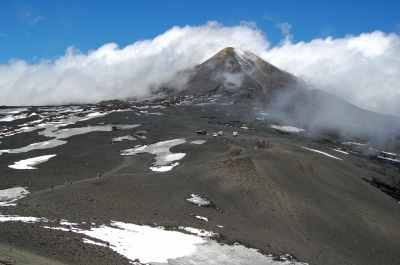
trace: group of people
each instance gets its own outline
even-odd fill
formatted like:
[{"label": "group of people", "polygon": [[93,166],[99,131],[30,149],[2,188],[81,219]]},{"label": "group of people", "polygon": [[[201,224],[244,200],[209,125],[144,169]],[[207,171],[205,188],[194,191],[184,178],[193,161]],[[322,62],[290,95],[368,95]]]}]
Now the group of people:
[{"label": "group of people", "polygon": [[[101,178],[102,175],[100,174],[102,173],[98,173],[97,176],[97,178]],[[52,189],[54,189],[54,185],[52,183],[51,188]],[[69,183],[70,183],[71,186],[72,184],[72,179]],[[65,185],[68,185],[68,183],[69,182],[65,182]]]}]

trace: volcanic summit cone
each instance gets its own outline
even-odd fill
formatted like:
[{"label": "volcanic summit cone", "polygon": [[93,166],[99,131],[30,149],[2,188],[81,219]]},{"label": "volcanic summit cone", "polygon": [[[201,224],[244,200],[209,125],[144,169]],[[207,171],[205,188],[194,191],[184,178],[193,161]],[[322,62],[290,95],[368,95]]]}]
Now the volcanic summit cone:
[{"label": "volcanic summit cone", "polygon": [[184,77],[188,80],[179,91],[174,92],[180,95],[187,94],[203,94],[207,93],[218,94],[234,99],[235,103],[250,102],[254,100],[268,102],[272,99],[277,96],[277,92],[283,89],[292,89],[304,86],[297,78],[283,71],[268,63],[249,51],[239,52],[228,46],[203,63],[188,71],[179,74],[179,79]]},{"label": "volcanic summit cone", "polygon": [[[210,96],[218,97],[220,102],[241,106],[255,107],[268,113],[271,121],[290,123],[304,128],[308,131],[333,131],[340,134],[357,135],[365,138],[376,137],[385,142],[388,137],[392,139],[393,134],[397,135],[400,128],[400,119],[397,117],[375,113],[358,107],[340,98],[308,84],[299,78],[272,65],[251,52],[247,51],[238,51],[228,46],[201,64],[191,69],[179,73],[173,81],[162,90],[170,95],[177,96],[191,95],[195,98],[206,98]],[[179,87],[173,85],[180,83]]]}]

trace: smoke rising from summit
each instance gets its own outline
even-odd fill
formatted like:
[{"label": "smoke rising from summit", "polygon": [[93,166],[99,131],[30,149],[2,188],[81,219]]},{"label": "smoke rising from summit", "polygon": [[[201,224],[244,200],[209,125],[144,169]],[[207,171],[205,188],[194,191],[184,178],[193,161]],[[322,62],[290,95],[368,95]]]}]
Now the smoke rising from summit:
[{"label": "smoke rising from summit", "polygon": [[272,48],[266,36],[254,23],[245,23],[235,26],[225,26],[216,22],[209,22],[200,26],[174,27],[153,39],[138,41],[121,49],[116,43],[109,43],[87,53],[83,53],[73,47],[69,47],[64,55],[54,60],[43,60],[39,63],[32,64],[19,60],[11,60],[8,64],[0,65],[0,105],[47,105],[77,103],[93,103],[107,99],[134,97],[148,97],[153,89],[169,81],[178,72],[194,66],[203,62],[225,47],[230,46],[240,50],[249,50],[276,66],[297,76],[309,83],[365,109],[400,116],[400,88],[400,37],[394,33],[386,34],[379,31],[337,39],[329,38],[297,43],[286,41]]}]

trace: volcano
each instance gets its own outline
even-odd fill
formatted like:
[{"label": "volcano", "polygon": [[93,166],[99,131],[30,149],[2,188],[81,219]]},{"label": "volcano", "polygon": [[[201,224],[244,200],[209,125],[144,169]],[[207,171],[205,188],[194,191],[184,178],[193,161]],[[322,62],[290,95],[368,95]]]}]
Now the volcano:
[{"label": "volcano", "polygon": [[161,90],[169,96],[177,96],[192,95],[196,98],[207,96],[216,96],[220,103],[230,103],[237,106],[257,107],[269,114],[269,119],[279,123],[290,123],[307,129],[310,134],[333,133],[343,136],[357,137],[366,141],[374,141],[387,146],[393,145],[394,138],[399,137],[400,127],[400,117],[376,113],[358,107],[342,99],[315,87],[295,76],[276,67],[249,51],[238,51],[230,46],[223,49],[205,62],[191,69],[178,73],[172,82],[164,86]]},{"label": "volcano", "polygon": [[166,85],[170,94],[177,95],[194,94],[199,95],[208,93],[222,95],[227,98],[234,99],[235,103],[239,104],[256,100],[268,103],[277,96],[278,92],[282,90],[290,90],[301,89],[305,91],[306,84],[294,76],[279,69],[263,60],[251,52],[247,51],[239,53],[232,47],[227,47],[216,54],[208,60],[192,69],[179,73],[176,77],[177,80],[188,80],[178,89],[174,88],[172,84]]}]

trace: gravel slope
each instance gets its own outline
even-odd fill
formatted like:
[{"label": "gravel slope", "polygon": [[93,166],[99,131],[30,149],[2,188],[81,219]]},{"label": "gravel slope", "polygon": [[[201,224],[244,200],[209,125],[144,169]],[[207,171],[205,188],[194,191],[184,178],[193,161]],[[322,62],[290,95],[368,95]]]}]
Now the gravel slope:
[{"label": "gravel slope", "polygon": [[[19,201],[17,207],[0,207],[0,213],[42,217],[54,220],[66,219],[72,222],[106,224],[113,220],[138,224],[158,224],[166,227],[189,226],[219,232],[222,236],[219,240],[225,243],[237,242],[260,249],[264,253],[291,253],[298,260],[312,264],[400,264],[400,214],[398,202],[364,180],[374,177],[385,180],[389,177],[399,179],[400,171],[396,167],[384,164],[378,164],[364,158],[332,151],[332,143],[321,141],[324,136],[308,139],[302,133],[282,134],[257,122],[248,114],[219,107],[206,106],[202,107],[177,106],[157,111],[165,115],[137,115],[133,112],[113,113],[103,117],[82,122],[76,125],[94,125],[100,122],[119,122],[123,124],[143,124],[135,129],[106,132],[96,132],[70,137],[67,144],[50,149],[36,150],[19,154],[4,154],[0,156],[0,189],[18,186],[26,187],[33,194]],[[39,224],[7,223],[0,223],[0,261],[14,259],[11,253],[4,250],[10,246],[67,264],[128,264],[128,260],[108,249],[82,243],[80,235],[39,228]],[[187,143],[170,148],[173,153],[186,153],[180,164],[171,171],[160,173],[149,170],[154,155],[119,156],[119,150],[132,148],[136,145],[153,143],[178,138],[185,138]],[[46,154],[58,154],[54,158],[37,166],[38,170],[16,170],[6,167],[16,161]],[[36,132],[2,138],[1,149],[16,148],[28,137],[34,137]],[[126,135],[136,130],[144,131],[147,138],[110,144],[112,138]],[[199,207],[186,201],[193,193],[209,198],[216,207]],[[224,125],[233,121],[252,122],[256,130],[246,130]],[[254,139],[256,135],[271,141],[272,147],[266,148]],[[342,161],[307,150],[301,147],[319,150],[343,159]],[[225,131],[226,137],[212,138],[212,132]],[[195,136],[196,130],[208,130],[208,136]],[[198,221],[193,215],[206,216],[211,222]],[[200,146],[189,142],[200,139],[208,141]],[[33,256],[24,258],[30,260],[29,264],[38,264]],[[239,131],[239,138],[231,137],[233,131]],[[73,185],[63,185],[71,180]],[[95,178],[100,171],[102,178]]]}]

